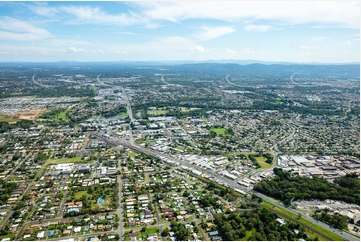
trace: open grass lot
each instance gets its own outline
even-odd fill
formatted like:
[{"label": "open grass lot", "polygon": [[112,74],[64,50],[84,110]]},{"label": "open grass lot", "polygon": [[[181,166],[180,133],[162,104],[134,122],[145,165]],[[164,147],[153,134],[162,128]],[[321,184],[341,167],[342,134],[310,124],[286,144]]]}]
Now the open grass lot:
[{"label": "open grass lot", "polygon": [[6,116],[4,115],[0,115],[0,122],[6,122],[10,123],[19,121],[19,119],[15,117]]},{"label": "open grass lot", "polygon": [[210,131],[212,131],[216,132],[217,136],[228,136],[229,134],[226,135],[226,129],[224,128],[211,128]]},{"label": "open grass lot", "polygon": [[67,118],[66,115],[67,111],[68,110],[61,112],[57,115],[57,119],[61,120],[65,120],[66,122]]},{"label": "open grass lot", "polygon": [[272,164],[269,164],[264,161],[268,160],[264,157],[262,156],[260,157],[255,157],[257,161],[261,166],[261,168],[270,168]]},{"label": "open grass lot", "polygon": [[52,165],[64,163],[86,163],[86,161],[82,160],[81,161],[81,157],[73,157],[75,158],[70,158],[52,159],[48,159],[43,165],[34,178],[35,179],[39,178],[43,175],[45,171],[49,166],[50,165]]},{"label": "open grass lot", "polygon": [[16,234],[14,233],[10,233],[6,235],[0,235],[0,240],[7,238],[15,238]]},{"label": "open grass lot", "polygon": [[248,240],[252,235],[252,234],[256,232],[256,230],[254,227],[252,230],[248,231],[246,231],[246,236],[245,237],[240,240],[242,241],[248,241]]},{"label": "open grass lot", "polygon": [[88,198],[89,194],[86,192],[88,191],[78,191],[80,192],[76,192],[75,195],[76,200],[80,200],[83,195],[86,195]]},{"label": "open grass lot", "polygon": [[167,110],[157,109],[155,110],[147,110],[147,114],[150,115],[160,115],[168,113],[168,112]]},{"label": "open grass lot", "polygon": [[81,159],[83,157],[75,157],[73,158],[68,158],[54,159],[50,159],[45,162],[45,165],[55,164],[66,163],[85,163],[87,162]]},{"label": "open grass lot", "polygon": [[190,109],[185,107],[181,107],[179,108],[181,112],[189,112],[190,110]]},{"label": "open grass lot", "polygon": [[152,227],[150,228],[146,228],[148,229],[144,232],[141,232],[141,233],[143,236],[146,235],[159,232],[159,229],[156,227]]},{"label": "open grass lot", "polygon": [[119,118],[125,117],[128,116],[126,112],[122,112],[119,114]]},{"label": "open grass lot", "polygon": [[[298,216],[291,213],[277,206],[274,206],[266,201],[263,201],[263,205],[271,209],[272,210],[277,211],[282,218],[282,214],[286,216],[285,217],[287,220],[287,216],[292,218],[298,220],[298,222],[302,224],[310,227],[331,238],[336,241],[343,241],[342,237],[339,236],[313,223],[306,220],[301,217],[300,219],[297,218]],[[313,235],[312,239],[314,239],[317,235],[319,239],[319,240],[328,241],[328,239],[310,230],[309,231],[308,235]]]},{"label": "open grass lot", "polygon": [[130,158],[131,157],[134,157],[138,155],[137,153],[132,151],[132,152],[129,153]]}]

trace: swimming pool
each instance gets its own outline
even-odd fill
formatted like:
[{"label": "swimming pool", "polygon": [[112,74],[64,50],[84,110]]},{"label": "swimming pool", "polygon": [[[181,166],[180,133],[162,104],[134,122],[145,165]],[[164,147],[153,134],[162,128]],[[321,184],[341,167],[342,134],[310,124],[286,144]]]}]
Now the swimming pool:
[{"label": "swimming pool", "polygon": [[100,197],[101,198],[98,198],[97,202],[100,206],[104,201],[104,198]]}]

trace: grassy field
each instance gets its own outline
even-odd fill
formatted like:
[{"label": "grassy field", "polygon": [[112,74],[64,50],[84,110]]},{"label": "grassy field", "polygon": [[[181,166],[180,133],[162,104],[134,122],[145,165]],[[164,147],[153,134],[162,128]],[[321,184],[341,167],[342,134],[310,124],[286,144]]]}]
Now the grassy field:
[{"label": "grassy field", "polygon": [[168,113],[168,112],[167,110],[157,109],[155,110],[147,110],[147,114],[152,115],[160,115]]},{"label": "grassy field", "polygon": [[9,117],[3,116],[5,115],[0,115],[0,122],[9,122],[7,123],[16,122],[20,120],[17,118]]},{"label": "grassy field", "polygon": [[223,136],[228,136],[228,134],[226,135],[226,129],[224,128],[211,128],[210,131],[212,131],[216,132],[217,136],[221,136],[221,135]]},{"label": "grassy field", "polygon": [[119,118],[125,117],[128,116],[126,112],[122,112],[119,114]]},{"label": "grassy field", "polygon": [[66,122],[67,118],[66,116],[67,110],[66,110],[62,112],[61,112],[57,115],[57,119],[61,120],[65,120]]},{"label": "grassy field", "polygon": [[255,158],[257,161],[261,166],[261,168],[267,168],[271,167],[272,164],[269,164],[264,161],[268,160],[264,157],[262,156],[260,157],[255,157]]},{"label": "grassy field", "polygon": [[245,237],[240,240],[242,241],[248,241],[248,240],[252,235],[252,234],[256,232],[256,230],[254,227],[252,230],[248,231],[246,231],[246,236]]},{"label": "grassy field", "polygon": [[132,151],[133,152],[130,152],[129,156],[132,157],[138,156],[137,155],[137,153]]},{"label": "grassy field", "polygon": [[48,159],[45,163],[45,165],[55,164],[64,163],[86,163],[86,161],[80,159],[83,157],[75,157],[73,158],[69,158],[53,159]]},{"label": "grassy field", "polygon": [[10,233],[6,235],[0,235],[0,240],[7,238],[15,238],[16,234],[14,233]]},{"label": "grassy field", "polygon": [[34,180],[41,177],[44,174],[45,170],[50,166],[48,165],[53,165],[63,163],[86,163],[86,161],[82,160],[81,161],[81,157],[73,157],[75,158],[70,158],[52,159],[48,159],[43,165],[34,178]]},{"label": "grassy field", "polygon": [[89,194],[86,192],[88,191],[80,191],[75,193],[75,198],[76,200],[80,200],[83,195],[86,195],[88,198]]},{"label": "grassy field", "polygon": [[142,235],[146,235],[154,233],[156,233],[160,230],[156,227],[152,227],[150,228],[146,228],[148,229],[144,232],[141,232]]},{"label": "grassy field", "polygon": [[141,139],[134,141],[138,144],[142,144],[146,143],[146,140],[144,139]]},{"label": "grassy field", "polygon": [[181,112],[189,112],[190,110],[190,109],[185,107],[181,107],[179,108]]}]

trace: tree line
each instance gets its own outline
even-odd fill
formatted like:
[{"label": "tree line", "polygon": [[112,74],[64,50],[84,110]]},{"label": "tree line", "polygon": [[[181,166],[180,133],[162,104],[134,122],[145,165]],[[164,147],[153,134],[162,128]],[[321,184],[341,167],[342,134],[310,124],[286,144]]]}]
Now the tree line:
[{"label": "tree line", "polygon": [[348,203],[360,204],[360,181],[356,174],[349,174],[344,177],[336,178],[333,183],[328,182],[325,178],[315,177],[311,178],[297,175],[291,175],[291,171],[284,171],[280,168],[274,168],[275,177],[263,180],[254,186],[254,190],[280,200],[289,205],[292,199],[317,199],[321,200],[330,199],[347,202]]},{"label": "tree line", "polygon": [[302,238],[307,240],[308,238],[305,229],[298,224],[291,222],[289,222],[282,224],[276,220],[279,217],[265,208],[258,208],[251,211],[236,211],[229,214],[214,214],[214,222],[217,227],[219,233],[224,241],[231,241],[242,240],[247,236],[247,231],[251,231],[252,235],[247,239],[250,241],[286,241],[297,240]]}]

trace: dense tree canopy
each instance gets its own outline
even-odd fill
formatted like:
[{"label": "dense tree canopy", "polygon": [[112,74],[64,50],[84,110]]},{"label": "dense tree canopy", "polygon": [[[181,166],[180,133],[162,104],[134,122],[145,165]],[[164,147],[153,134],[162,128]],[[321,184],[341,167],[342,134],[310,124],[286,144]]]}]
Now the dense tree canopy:
[{"label": "dense tree canopy", "polygon": [[292,199],[321,199],[319,200],[332,199],[356,204],[360,204],[360,180],[354,175],[348,175],[348,176],[335,179],[334,183],[329,182],[323,178],[313,177],[313,178],[297,176],[291,176],[291,172],[286,172],[279,168],[275,168],[274,171],[276,175],[271,179],[264,180],[254,186],[254,190],[258,191],[267,195],[283,201],[288,205]]},{"label": "dense tree canopy", "polygon": [[[253,234],[247,240],[256,241],[279,240],[295,240],[301,238],[306,239],[308,238],[305,233],[305,229],[298,224],[289,222],[283,225],[277,221],[277,215],[264,208],[258,208],[257,210],[241,212],[233,212],[228,215],[224,214],[214,214],[214,222],[216,225],[219,233],[224,241],[232,241],[244,239],[248,230]],[[296,229],[298,233],[294,233]]]}]

